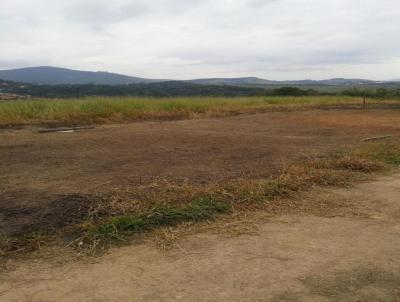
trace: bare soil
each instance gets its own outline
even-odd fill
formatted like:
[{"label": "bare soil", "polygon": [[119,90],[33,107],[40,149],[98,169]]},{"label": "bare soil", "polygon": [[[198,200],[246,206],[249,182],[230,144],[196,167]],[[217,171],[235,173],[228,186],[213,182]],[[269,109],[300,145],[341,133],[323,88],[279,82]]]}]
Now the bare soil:
[{"label": "bare soil", "polygon": [[[258,212],[209,224],[164,229],[129,246],[112,249],[104,257],[67,262],[68,255],[22,259],[10,259],[7,264],[12,270],[0,273],[0,301],[269,301],[400,301],[400,173],[347,189],[318,190],[300,197],[296,202],[302,205],[294,212]],[[163,122],[149,122],[99,126],[95,129],[66,133],[39,134],[35,128],[0,131],[0,234],[15,235],[42,228],[57,229],[80,221],[82,213],[99,198],[115,189],[138,185],[162,178],[172,182],[187,182],[195,184],[222,182],[240,177],[255,178],[274,176],[283,163],[297,162],[309,157],[322,156],[359,144],[362,138],[383,135],[400,136],[400,112],[392,110],[311,110],[294,112],[276,112],[220,118]]]},{"label": "bare soil", "polygon": [[94,263],[77,262],[60,265],[42,259],[16,264],[16,270],[0,276],[0,301],[28,301],[32,302],[63,301],[278,301],[400,301],[400,173],[346,189],[317,190],[301,198],[323,200],[325,204],[347,204],[347,211],[331,210],[331,217],[299,214],[264,217],[262,211],[252,217],[251,232],[236,235],[229,231],[241,225],[233,222],[210,226],[208,230],[199,232],[176,239],[173,249],[165,251],[149,242],[112,250]]},{"label": "bare soil", "polygon": [[147,183],[160,178],[173,182],[205,183],[220,182],[241,177],[252,178],[269,177],[277,173],[282,164],[303,160],[308,157],[321,156],[358,144],[362,138],[383,135],[400,136],[400,112],[392,110],[309,110],[293,112],[275,112],[220,118],[162,122],[149,122],[99,126],[93,130],[84,130],[71,133],[38,133],[36,128],[0,131],[0,234],[13,235],[42,228],[54,229],[79,220],[81,211],[95,202],[100,194],[106,194],[117,188]]}]

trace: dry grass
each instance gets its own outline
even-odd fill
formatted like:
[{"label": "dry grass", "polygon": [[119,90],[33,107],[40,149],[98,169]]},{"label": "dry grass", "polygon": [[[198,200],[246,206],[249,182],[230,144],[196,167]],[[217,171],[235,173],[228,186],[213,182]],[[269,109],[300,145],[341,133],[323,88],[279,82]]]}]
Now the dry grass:
[{"label": "dry grass", "polygon": [[[260,208],[267,208],[271,211],[279,212],[284,207],[293,207],[292,203],[280,204],[272,201],[284,198],[289,199],[314,187],[337,186],[347,186],[358,180],[365,179],[367,175],[378,172],[387,171],[391,165],[400,164],[400,145],[396,143],[370,143],[362,147],[327,158],[307,161],[303,163],[291,165],[283,168],[281,174],[275,178],[255,180],[241,179],[227,183],[204,186],[180,185],[173,185],[166,182],[158,182],[148,186],[136,188],[128,191],[109,202],[105,199],[105,204],[99,204],[95,212],[92,212],[90,223],[85,225],[85,240],[89,243],[94,240],[100,245],[116,238],[120,239],[132,233],[150,230],[183,222],[192,222],[207,219],[213,219],[220,214]],[[199,199],[202,202],[200,208],[198,203]],[[105,218],[110,214],[112,218]],[[294,205],[300,208],[303,205]]]},{"label": "dry grass", "polygon": [[60,237],[67,235],[76,239],[70,245],[92,253],[120,242],[125,242],[132,233],[138,233],[167,228],[182,223],[191,224],[195,222],[214,219],[222,214],[243,212],[248,210],[263,209],[268,211],[272,214],[295,209],[302,211],[308,207],[321,207],[325,210],[329,210],[330,205],[320,204],[316,205],[312,203],[306,205],[293,201],[298,195],[315,187],[340,186],[348,186],[355,182],[366,178],[373,173],[388,171],[392,165],[400,165],[400,143],[396,141],[387,141],[376,143],[367,143],[361,147],[326,158],[314,159],[284,167],[277,177],[270,179],[239,179],[228,183],[212,184],[203,186],[187,184],[171,184],[164,180],[159,180],[149,185],[116,190],[113,194],[100,198],[85,209],[86,213],[82,213],[80,223],[74,219],[72,224],[66,226],[54,232],[44,229],[36,234],[27,234],[18,238],[3,238],[0,246],[3,256],[20,251],[28,251],[39,247],[44,238]]}]

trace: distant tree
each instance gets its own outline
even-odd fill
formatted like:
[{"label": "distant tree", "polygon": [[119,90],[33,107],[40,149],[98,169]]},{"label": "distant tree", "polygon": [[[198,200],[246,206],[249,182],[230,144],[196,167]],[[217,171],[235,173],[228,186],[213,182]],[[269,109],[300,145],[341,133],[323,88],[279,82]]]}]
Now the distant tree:
[{"label": "distant tree", "polygon": [[390,92],[385,88],[381,87],[383,88],[378,88],[375,93],[377,98],[383,99],[388,97],[390,96]]},{"label": "distant tree", "polygon": [[143,84],[117,85],[95,85],[91,84],[85,85],[31,85],[20,88],[13,89],[13,92],[20,94],[28,94],[37,97],[60,98],[67,98],[89,96],[141,96],[164,97],[187,96],[224,96],[228,97],[251,96],[262,96],[266,94],[265,89],[260,88],[220,85],[204,85],[175,81],[166,82]]},{"label": "distant tree", "polygon": [[281,88],[274,89],[272,92],[273,95],[282,96],[303,96],[310,95],[310,91],[303,90],[299,88],[295,87],[279,87]]}]

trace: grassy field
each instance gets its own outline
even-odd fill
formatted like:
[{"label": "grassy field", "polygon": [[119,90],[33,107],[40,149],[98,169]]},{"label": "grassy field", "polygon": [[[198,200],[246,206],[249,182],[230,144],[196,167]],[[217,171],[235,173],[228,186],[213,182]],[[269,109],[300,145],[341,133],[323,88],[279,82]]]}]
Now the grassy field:
[{"label": "grassy field", "polygon": [[[12,101],[0,102],[0,126],[4,127],[28,124],[82,124],[150,120],[188,119],[200,116],[215,116],[265,111],[283,108],[287,110],[304,107],[335,106],[361,106],[362,100],[358,97],[347,97],[319,96],[317,97],[255,97],[233,98],[219,98],[211,97],[158,99],[154,98],[122,97],[94,97],[78,99],[40,99],[25,101]],[[371,101],[370,104],[384,103],[382,101]]]}]

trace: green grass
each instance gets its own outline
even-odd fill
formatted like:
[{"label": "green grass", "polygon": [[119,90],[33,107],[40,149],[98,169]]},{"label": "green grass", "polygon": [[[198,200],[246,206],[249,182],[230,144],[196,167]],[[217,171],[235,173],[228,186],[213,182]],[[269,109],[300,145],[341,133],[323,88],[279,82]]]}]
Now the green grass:
[{"label": "green grass", "polygon": [[160,207],[144,213],[133,215],[126,215],[113,218],[109,221],[96,227],[89,232],[91,238],[111,238],[122,239],[122,236],[131,233],[147,231],[164,226],[171,226],[183,222],[189,221],[194,222],[209,219],[213,219],[216,215],[229,212],[231,208],[230,205],[222,202],[218,202],[209,197],[207,198],[198,198],[192,201],[188,204],[182,207],[178,207],[168,206]]},{"label": "green grass", "polygon": [[193,118],[198,115],[219,115],[262,111],[284,106],[288,108],[293,107],[335,105],[356,105],[361,104],[361,98],[351,97],[317,96],[319,97],[247,97],[235,98],[207,97],[175,98],[150,98],[128,97],[92,97],[77,99],[41,99],[21,101],[12,101],[0,102],[0,127],[28,124],[55,124],[98,123],[149,120]]}]

